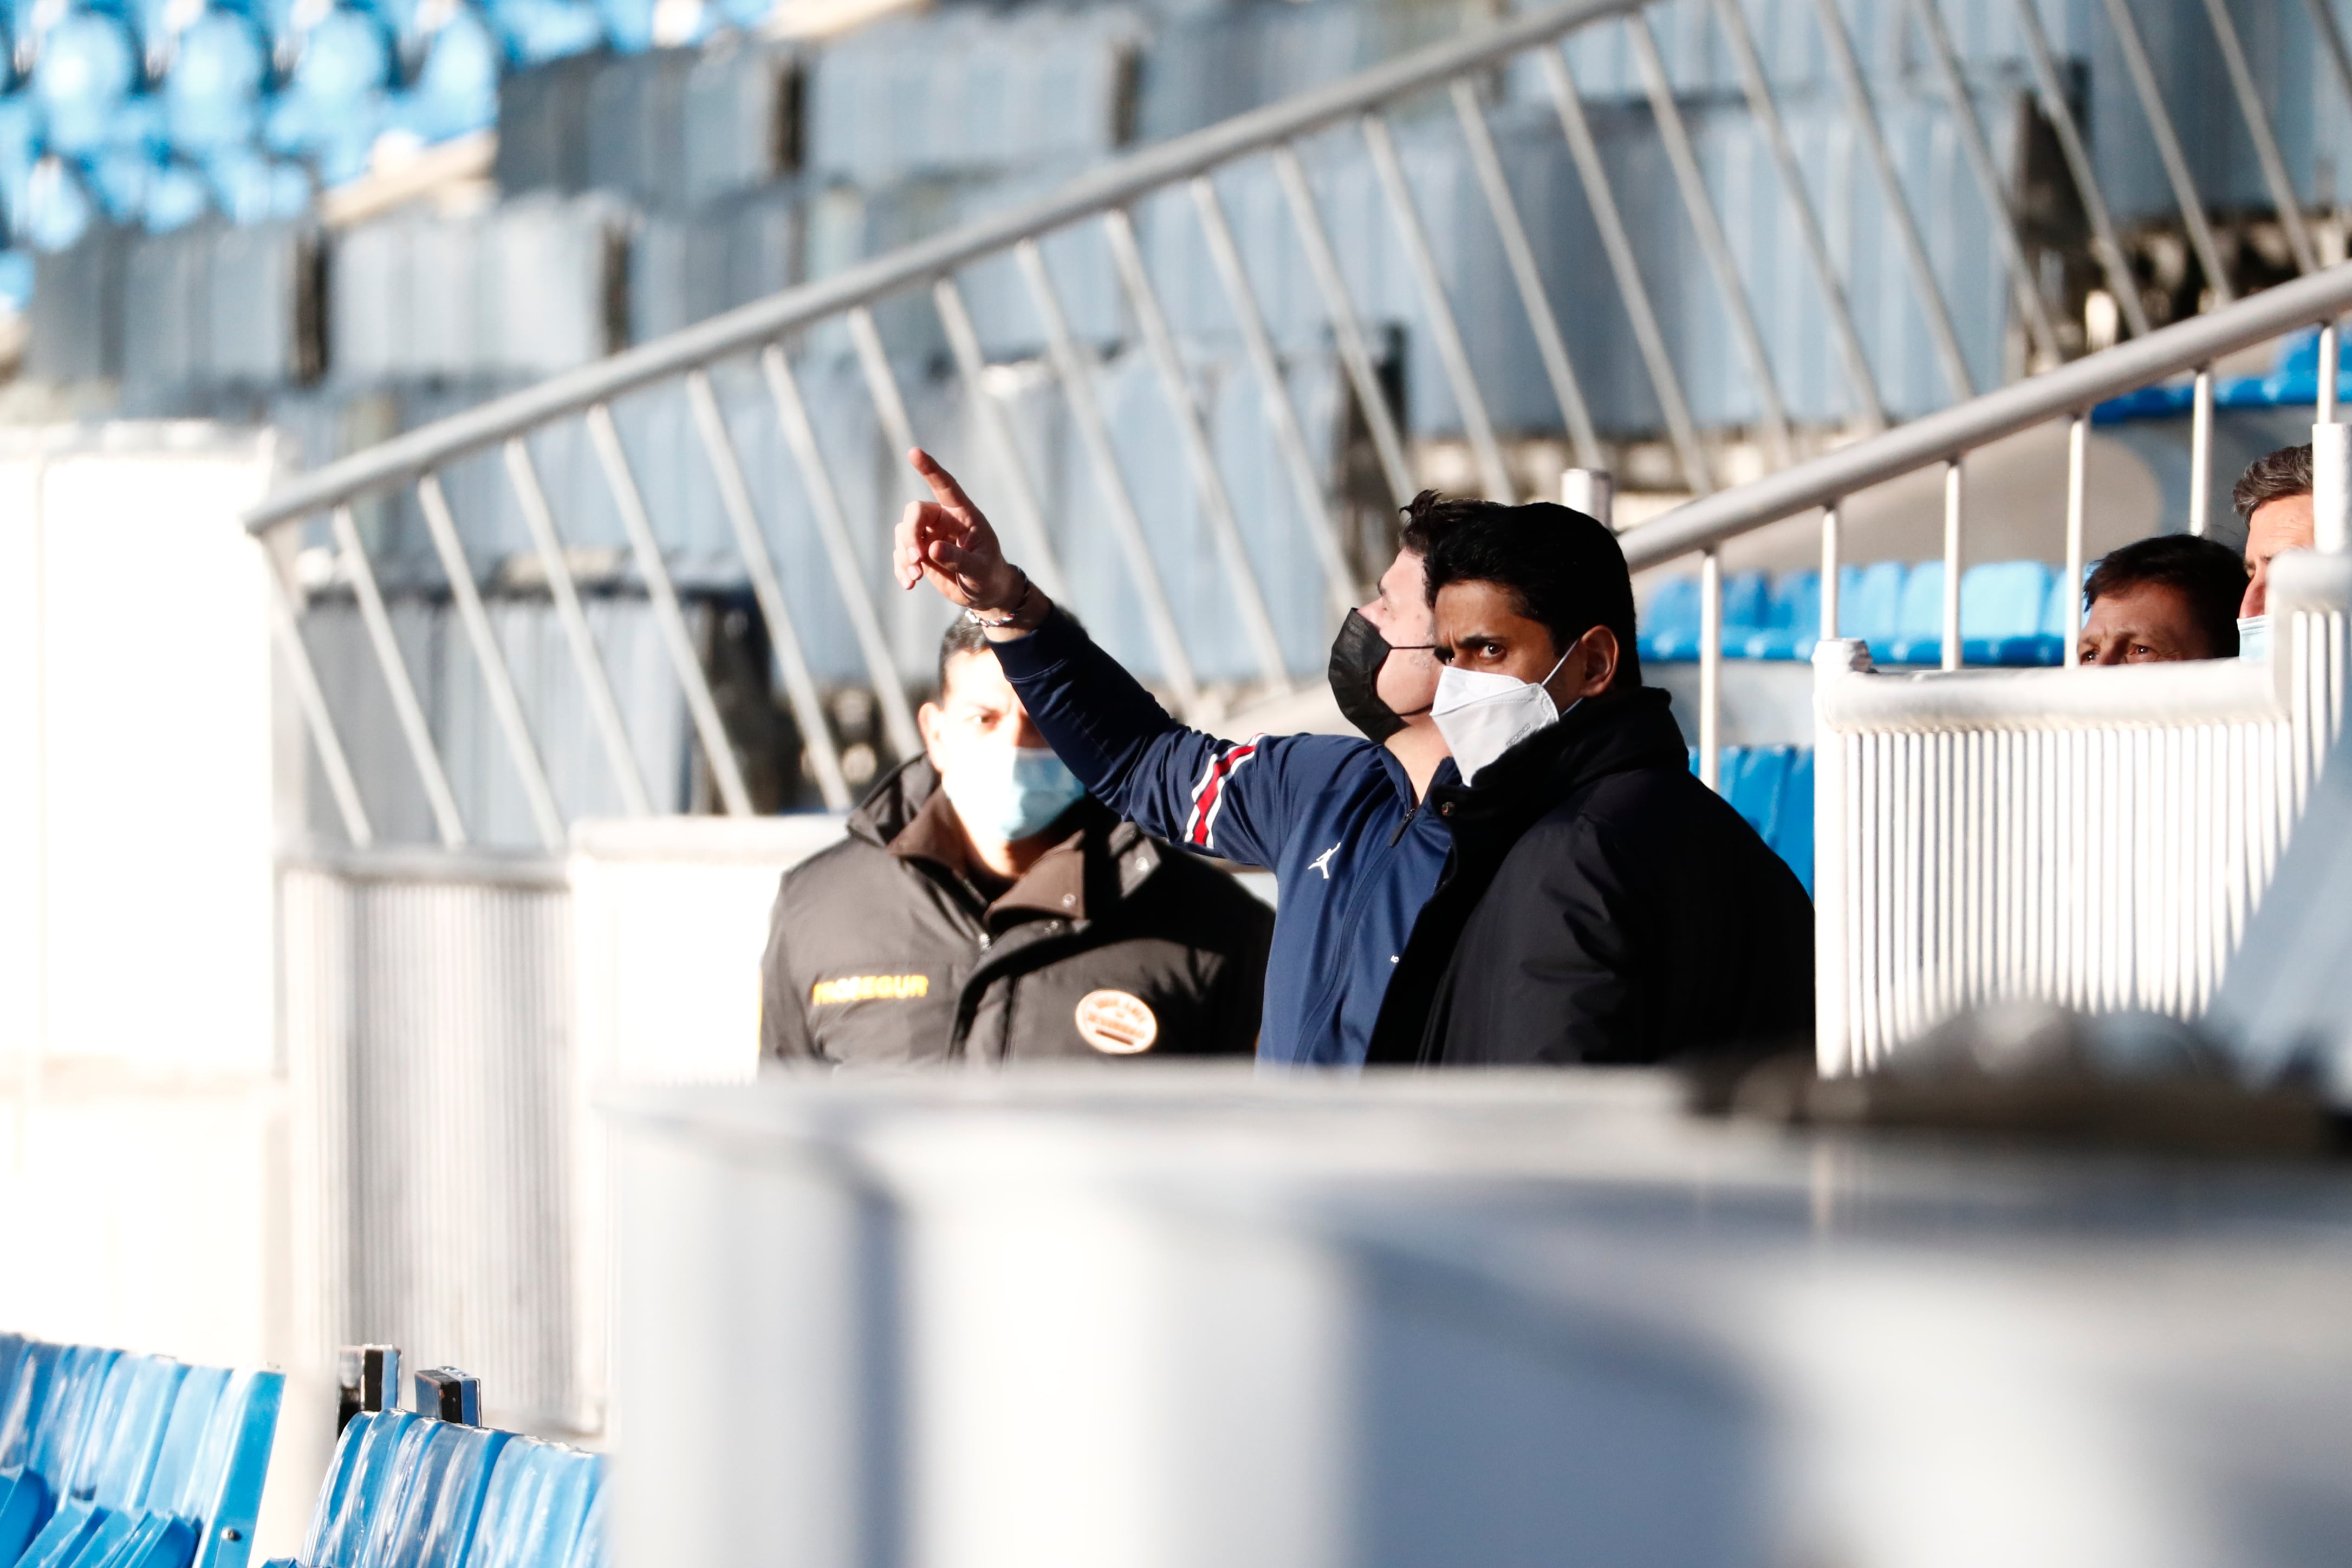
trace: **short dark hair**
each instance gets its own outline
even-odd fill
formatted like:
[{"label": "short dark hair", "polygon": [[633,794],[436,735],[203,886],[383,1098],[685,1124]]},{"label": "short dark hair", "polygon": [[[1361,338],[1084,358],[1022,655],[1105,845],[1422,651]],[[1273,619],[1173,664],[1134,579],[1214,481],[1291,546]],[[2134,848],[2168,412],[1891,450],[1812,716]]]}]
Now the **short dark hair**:
[{"label": "short dark hair", "polygon": [[2204,634],[2214,657],[2235,657],[2239,651],[2237,614],[2246,586],[2246,572],[2240,554],[2214,539],[2186,535],[2162,535],[2138,540],[2108,552],[2090,575],[2084,592],[2086,605],[2108,594],[2157,585],[2179,592],[2189,605],[2192,620]]},{"label": "short dark hair", "polygon": [[1508,510],[1496,502],[1473,497],[1449,497],[1433,489],[1423,489],[1402,509],[1406,518],[1399,539],[1402,548],[1427,560],[1438,542],[1465,521],[1491,513]]},{"label": "short dark hair", "polygon": [[[944,693],[947,683],[947,669],[951,658],[967,654],[986,653],[993,656],[994,651],[982,626],[960,611],[949,624],[942,636],[938,653],[937,678],[940,690]],[[1056,605],[1055,612],[1083,629],[1083,624],[1066,610]]]},{"label": "short dark hair", "polygon": [[1563,651],[1594,626],[1608,626],[1620,644],[1620,663],[1614,688],[1626,690],[1642,683],[1635,642],[1636,614],[1629,570],[1616,536],[1592,517],[1553,503],[1531,503],[1509,507],[1483,502],[1436,539],[1424,566],[1432,606],[1442,587],[1457,581],[1488,581],[1508,590],[1526,616],[1546,626],[1556,649]]},{"label": "short dark hair", "polygon": [[2312,446],[2307,444],[2275,450],[2252,463],[2234,485],[2231,494],[2232,506],[2241,518],[2250,520],[2254,510],[2273,500],[2314,493]]}]

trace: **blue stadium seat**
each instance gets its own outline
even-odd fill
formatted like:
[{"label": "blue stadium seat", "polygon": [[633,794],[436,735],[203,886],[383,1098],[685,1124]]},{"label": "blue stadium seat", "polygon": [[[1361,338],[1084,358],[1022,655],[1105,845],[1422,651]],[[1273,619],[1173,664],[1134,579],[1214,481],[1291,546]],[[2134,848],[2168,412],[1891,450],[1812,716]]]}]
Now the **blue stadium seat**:
[{"label": "blue stadium seat", "polygon": [[258,128],[261,89],[268,66],[261,39],[247,18],[227,11],[210,10],[181,31],[171,68],[162,88],[171,146],[191,156],[200,158],[251,141]]},{"label": "blue stadium seat", "polygon": [[1895,638],[1906,569],[1899,561],[1881,561],[1860,567],[1850,565],[1841,568],[1840,580],[1839,629],[1841,637],[1861,639],[1869,643],[1874,658],[1883,656],[1882,648]]},{"label": "blue stadium seat", "polygon": [[602,1556],[600,1458],[561,1445],[391,1411],[359,1415],[344,1428],[302,1552],[284,1568],[368,1568],[388,1562],[412,1568],[577,1568]]},{"label": "blue stadium seat", "polygon": [[310,180],[298,165],[271,161],[247,146],[226,150],[206,162],[205,172],[217,208],[233,222],[241,225],[257,225],[299,218],[309,208],[313,193]]},{"label": "blue stadium seat", "polygon": [[33,73],[32,92],[42,111],[46,143],[51,151],[74,155],[96,152],[116,137],[118,112],[131,96],[139,74],[138,59],[129,35],[117,18],[92,11],[70,12],[47,30]]},{"label": "blue stadium seat", "polygon": [[586,53],[604,44],[606,26],[604,16],[593,5],[570,0],[492,0],[490,18],[503,40],[508,58],[520,68]]},{"label": "blue stadium seat", "polygon": [[1791,570],[1780,573],[1772,581],[1769,601],[1759,624],[1741,640],[1727,647],[1726,653],[1754,659],[1809,660],[1819,634],[1821,610],[1821,575],[1815,570]]},{"label": "blue stadium seat", "polygon": [[1769,844],[1791,867],[1811,896],[1814,887],[1814,749],[1810,747],[1793,747],[1772,831],[1767,836]]},{"label": "blue stadium seat", "polygon": [[338,6],[303,32],[286,87],[268,110],[266,127],[267,143],[277,152],[310,157],[324,185],[339,184],[365,173],[373,143],[383,126],[387,109],[385,89],[392,75],[393,53],[383,22],[363,12]]},{"label": "blue stadium seat", "polygon": [[29,1346],[18,1372],[18,1386],[11,1391],[5,1429],[0,1429],[0,1562],[16,1563],[62,1501],[72,1464],[107,1378],[121,1353],[97,1347]]},{"label": "blue stadium seat", "polygon": [[413,89],[392,99],[389,123],[431,144],[495,125],[502,49],[485,21],[472,9],[461,5],[434,36]]},{"label": "blue stadium seat", "polygon": [[[1813,751],[1809,747],[1723,747],[1718,758],[1722,795],[1793,870],[1811,894],[1813,883]],[[1698,751],[1688,749],[1689,765],[1695,775],[1698,770]]]},{"label": "blue stadium seat", "polygon": [[1944,571],[1941,560],[1916,562],[1905,571],[1900,597],[1896,606],[1893,632],[1883,651],[1874,640],[1872,648],[1874,659],[1882,664],[1934,664],[1941,658],[1942,597]]},{"label": "blue stadium seat", "polygon": [[1762,571],[1734,572],[1725,578],[1722,586],[1721,616],[1725,651],[1743,645],[1748,636],[1769,625],[1770,593],[1769,580]]},{"label": "blue stadium seat", "polygon": [[583,1547],[602,1538],[601,1521],[593,1513],[601,1500],[602,1463],[597,1456],[553,1443],[520,1440],[508,1447],[491,1476],[467,1568],[560,1568],[583,1562]]},{"label": "blue stadium seat", "polygon": [[1696,577],[1675,577],[1661,583],[1640,615],[1637,629],[1637,650],[1644,661],[1671,662],[1696,658],[1699,646],[1699,586]]},{"label": "blue stadium seat", "polygon": [[1722,759],[1722,792],[1734,808],[1768,842],[1775,828],[1781,793],[1787,779],[1790,748],[1781,747],[1736,747]]},{"label": "blue stadium seat", "polygon": [[257,1511],[282,1394],[282,1374],[188,1367],[163,1357],[126,1356],[115,1352],[19,1343],[16,1355],[0,1359],[0,1406],[8,1413],[0,1432],[0,1560],[25,1568],[188,1568],[206,1548],[205,1563],[241,1561]]},{"label": "blue stadium seat", "polygon": [[2047,665],[2062,663],[2063,642],[2045,629],[2045,612],[2053,579],[2062,575],[2040,561],[2016,560],[1981,564],[1968,570],[1961,580],[1960,625],[1964,662],[1973,664]]}]

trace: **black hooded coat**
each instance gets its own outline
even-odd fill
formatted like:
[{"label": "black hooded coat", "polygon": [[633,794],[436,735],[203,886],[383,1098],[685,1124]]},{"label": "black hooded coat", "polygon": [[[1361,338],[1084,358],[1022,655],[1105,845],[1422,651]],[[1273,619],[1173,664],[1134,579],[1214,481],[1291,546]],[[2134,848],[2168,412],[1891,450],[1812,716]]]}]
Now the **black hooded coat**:
[{"label": "black hooded coat", "polygon": [[1475,787],[1433,787],[1430,802],[1454,830],[1454,852],[1401,956],[1372,1037],[1370,1061],[1427,1065],[1651,1064],[1712,1051],[1810,1043],[1813,1022],[1813,913],[1801,882],[1730,805],[1694,777],[1664,691],[1643,687],[1584,702],[1486,767]]}]

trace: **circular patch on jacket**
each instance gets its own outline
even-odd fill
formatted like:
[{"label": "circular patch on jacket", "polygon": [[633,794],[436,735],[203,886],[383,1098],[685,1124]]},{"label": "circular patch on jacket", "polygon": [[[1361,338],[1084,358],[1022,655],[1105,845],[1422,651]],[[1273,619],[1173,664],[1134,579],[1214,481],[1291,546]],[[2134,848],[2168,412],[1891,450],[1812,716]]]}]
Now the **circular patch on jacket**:
[{"label": "circular patch on jacket", "polygon": [[1075,1023],[1083,1040],[1097,1051],[1113,1054],[1135,1054],[1148,1051],[1156,1041],[1159,1027],[1152,1009],[1138,997],[1121,990],[1106,988],[1092,991],[1081,998],[1075,1010]]}]

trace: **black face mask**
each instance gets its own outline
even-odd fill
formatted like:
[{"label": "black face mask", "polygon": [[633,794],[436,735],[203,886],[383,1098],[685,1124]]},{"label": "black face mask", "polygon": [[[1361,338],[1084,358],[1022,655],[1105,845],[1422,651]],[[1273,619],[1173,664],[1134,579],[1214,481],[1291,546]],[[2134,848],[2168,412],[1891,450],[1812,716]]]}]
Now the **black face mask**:
[{"label": "black face mask", "polygon": [[[1394,650],[1372,623],[1358,611],[1350,609],[1333,643],[1328,670],[1328,682],[1343,716],[1375,742],[1381,742],[1405,727],[1405,717],[1393,710],[1377,694],[1377,680],[1389,653]],[[1404,651],[1421,651],[1432,645],[1411,645]]]}]

